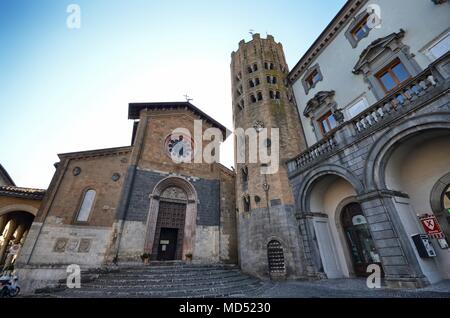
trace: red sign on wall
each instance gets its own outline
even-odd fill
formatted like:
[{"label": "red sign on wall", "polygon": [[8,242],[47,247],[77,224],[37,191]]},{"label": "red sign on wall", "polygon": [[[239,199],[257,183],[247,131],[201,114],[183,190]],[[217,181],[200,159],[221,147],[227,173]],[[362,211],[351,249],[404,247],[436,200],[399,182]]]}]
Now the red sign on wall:
[{"label": "red sign on wall", "polygon": [[439,237],[443,234],[440,227],[438,222],[435,216],[424,216],[426,217],[421,217],[420,220],[424,229],[429,236],[434,237]]}]

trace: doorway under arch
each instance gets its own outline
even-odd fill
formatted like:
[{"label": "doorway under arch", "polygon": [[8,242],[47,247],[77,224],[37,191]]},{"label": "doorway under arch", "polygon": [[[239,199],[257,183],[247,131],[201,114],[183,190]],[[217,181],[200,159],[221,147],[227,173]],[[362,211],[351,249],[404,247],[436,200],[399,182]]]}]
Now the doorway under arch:
[{"label": "doorway under arch", "polygon": [[360,204],[356,202],[353,202],[343,207],[341,213],[340,220],[346,241],[350,254],[355,275],[364,277],[368,275],[367,271],[367,267],[372,264],[377,264],[381,267],[381,259],[376,249],[375,244],[372,238],[366,217],[365,217]]},{"label": "doorway under arch", "polygon": [[35,217],[32,213],[25,211],[12,211],[10,212],[5,212],[0,215],[0,266],[7,266],[14,263],[18,252],[10,253],[12,247],[22,247]]},{"label": "doorway under arch", "polygon": [[187,180],[181,177],[167,177],[159,182],[155,187],[150,197],[150,208],[147,223],[146,240],[144,248],[144,253],[150,253],[150,260],[185,260],[195,258],[194,251],[198,200],[196,191],[193,185]]}]

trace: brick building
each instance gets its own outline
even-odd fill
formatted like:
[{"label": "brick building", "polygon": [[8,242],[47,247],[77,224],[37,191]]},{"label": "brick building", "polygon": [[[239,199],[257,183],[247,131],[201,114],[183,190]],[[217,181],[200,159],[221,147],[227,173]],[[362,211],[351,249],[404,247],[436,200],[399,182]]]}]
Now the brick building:
[{"label": "brick building", "polygon": [[[234,172],[217,163],[176,163],[172,156],[185,160],[208,145],[208,140],[194,140],[195,119],[202,124],[201,135],[210,128],[215,128],[224,140],[228,132],[225,127],[188,102],[176,103],[149,103],[129,105],[129,119],[135,120],[131,146],[116,148],[60,154],[55,174],[34,221],[17,262],[26,290],[31,290],[65,277],[67,264],[77,264],[85,268],[95,268],[110,264],[141,264],[144,255],[155,261],[180,260],[198,263],[237,263]],[[177,133],[176,128],[185,128],[184,132]]]}]

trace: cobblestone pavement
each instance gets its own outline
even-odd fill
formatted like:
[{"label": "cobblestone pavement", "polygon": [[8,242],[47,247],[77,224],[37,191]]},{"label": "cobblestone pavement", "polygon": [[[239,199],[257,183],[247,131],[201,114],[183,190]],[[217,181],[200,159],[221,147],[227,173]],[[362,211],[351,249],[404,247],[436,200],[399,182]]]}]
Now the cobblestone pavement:
[{"label": "cobblestone pavement", "polygon": [[450,280],[441,282],[437,284],[421,289],[390,289],[383,287],[380,289],[369,289],[366,285],[365,279],[336,279],[335,280],[305,281],[265,282],[264,291],[259,297],[268,298],[361,298],[450,298]]}]

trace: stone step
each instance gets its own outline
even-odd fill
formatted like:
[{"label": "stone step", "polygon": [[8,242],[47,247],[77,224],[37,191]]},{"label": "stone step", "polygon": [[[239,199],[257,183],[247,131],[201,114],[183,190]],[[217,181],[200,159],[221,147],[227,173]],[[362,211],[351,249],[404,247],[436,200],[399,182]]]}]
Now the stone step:
[{"label": "stone step", "polygon": [[96,282],[89,284],[88,288],[109,289],[116,289],[139,288],[145,290],[162,290],[166,289],[175,290],[190,288],[201,288],[205,287],[206,288],[218,286],[220,287],[223,286],[231,285],[235,283],[248,284],[257,282],[253,278],[239,277],[233,277],[235,278],[216,280],[199,282],[195,281],[180,283],[176,282],[174,283],[162,282],[154,284],[150,284],[145,282],[126,282],[121,285],[120,284],[116,285],[108,283],[104,284],[100,282]]},{"label": "stone step", "polygon": [[196,271],[207,270],[212,269],[217,270],[221,269],[226,270],[239,270],[239,267],[237,265],[229,264],[209,265],[205,265],[188,264],[184,265],[169,265],[159,266],[151,265],[129,266],[119,266],[121,267],[114,266],[99,268],[92,269],[82,270],[82,273],[105,273],[121,271],[163,271],[168,272],[184,270],[192,270]]},{"label": "stone step", "polygon": [[142,283],[155,284],[163,282],[174,283],[180,283],[194,281],[198,282],[216,280],[220,280],[237,277],[243,277],[239,272],[232,272],[230,273],[223,273],[215,275],[205,275],[185,276],[181,276],[165,277],[148,275],[144,277],[141,276],[137,277],[127,276],[123,277],[117,276],[102,276],[94,281],[99,285],[100,283],[105,284],[119,285],[128,283]]},{"label": "stone step", "polygon": [[[164,279],[179,278],[186,278],[190,277],[194,278],[199,277],[209,277],[213,278],[225,274],[233,273],[238,274],[241,272],[235,270],[231,271],[218,270],[216,271],[182,271],[174,273],[149,272],[120,272],[109,274],[99,274],[97,278],[111,277],[127,279],[128,278],[160,278]],[[83,278],[83,274],[81,277]]]},{"label": "stone step", "polygon": [[214,297],[248,297],[261,292],[262,282],[255,278],[242,274],[236,265],[204,265],[186,264],[158,265],[152,264],[152,266],[130,266],[108,267],[83,271],[81,279],[82,283],[81,289],[67,289],[63,280],[58,288],[45,288],[38,291],[44,297],[87,297],[92,298],[103,297],[178,297],[191,298]]},{"label": "stone step", "polygon": [[239,270],[237,266],[229,267],[197,266],[185,267],[181,266],[165,267],[154,267],[146,266],[148,267],[141,266],[143,267],[136,267],[113,269],[106,269],[102,271],[97,270],[87,271],[82,271],[82,273],[94,274],[96,273],[103,274],[101,273],[120,272],[149,272],[168,273],[190,271],[206,271],[229,270]]},{"label": "stone step", "polygon": [[181,297],[185,298],[196,297],[225,297],[231,295],[248,295],[253,293],[257,293],[260,289],[260,283],[246,284],[245,285],[239,284],[213,288],[194,288],[178,290],[166,290],[154,291],[138,289],[128,288],[117,290],[101,290],[93,288],[91,289],[85,288],[68,290],[57,296],[62,297],[84,297],[88,298],[119,297]]}]

